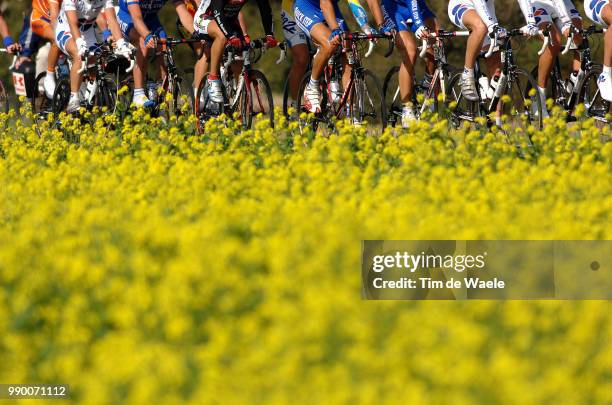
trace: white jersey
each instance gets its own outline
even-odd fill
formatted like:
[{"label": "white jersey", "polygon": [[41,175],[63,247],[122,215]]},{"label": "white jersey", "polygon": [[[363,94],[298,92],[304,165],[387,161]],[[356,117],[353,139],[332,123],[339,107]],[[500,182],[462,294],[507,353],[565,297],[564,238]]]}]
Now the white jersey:
[{"label": "white jersey", "polygon": [[80,25],[93,23],[103,9],[114,8],[113,0],[63,0],[60,13],[60,18],[65,21],[67,21],[65,11],[76,11]]}]

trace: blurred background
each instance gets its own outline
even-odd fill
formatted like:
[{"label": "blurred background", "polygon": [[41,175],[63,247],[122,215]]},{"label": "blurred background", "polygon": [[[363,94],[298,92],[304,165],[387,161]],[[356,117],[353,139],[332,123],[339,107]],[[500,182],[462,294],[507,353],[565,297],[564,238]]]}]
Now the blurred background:
[{"label": "blurred background", "polygon": [[[279,50],[272,50],[269,54],[264,56],[258,63],[258,68],[263,71],[269,80],[275,93],[282,93],[283,85],[289,69],[289,60],[279,65],[275,64]],[[526,24],[517,1],[505,0],[496,0],[497,17],[505,28],[518,28]],[[17,0],[3,3],[2,8],[9,24],[13,38],[17,39],[21,30],[24,15],[31,5],[30,1]],[[365,61],[365,66],[376,73],[382,81],[388,69],[400,62],[396,54],[385,60],[383,55],[386,50],[386,44],[381,43],[377,47],[377,51]],[[521,67],[531,70],[537,60],[537,51],[541,45],[540,41],[533,39],[528,41],[523,39],[515,44],[515,54]],[[254,1],[244,7],[244,11],[247,17],[250,35],[254,38],[260,36],[263,32],[258,10]],[[436,13],[440,26],[445,29],[452,30],[456,27],[448,20],[447,6],[448,2],[440,0],[427,0],[428,5]],[[465,42],[465,38],[458,38],[448,43],[448,50],[449,62],[457,67],[462,67]],[[161,13],[162,22],[170,35],[176,35],[176,14],[170,2]],[[279,40],[283,38],[280,20],[281,0],[271,0],[274,13],[276,35]],[[193,54],[186,48],[179,52],[178,62],[181,67],[192,67],[194,62]],[[349,11],[345,0],[340,0],[340,6],[351,29],[355,31],[358,27]],[[8,67],[11,61],[11,57],[1,53],[0,57],[4,59],[0,64],[0,76],[4,79],[8,78]],[[596,60],[601,59],[602,51],[602,43],[601,38],[595,37],[590,44],[595,51]],[[574,4],[582,14],[585,28],[593,24],[584,16],[582,1]],[[418,75],[422,70],[422,63],[417,66]],[[361,0],[363,6],[367,8],[366,0]],[[565,55],[563,59],[569,61],[569,55]],[[568,67],[566,62],[563,67]]]}]

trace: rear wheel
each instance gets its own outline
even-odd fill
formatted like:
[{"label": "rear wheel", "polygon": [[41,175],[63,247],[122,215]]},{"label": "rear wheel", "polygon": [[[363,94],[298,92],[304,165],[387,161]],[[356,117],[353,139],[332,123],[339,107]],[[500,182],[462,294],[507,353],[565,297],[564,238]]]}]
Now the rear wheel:
[{"label": "rear wheel", "polygon": [[52,111],[56,117],[63,111],[65,110],[68,104],[69,99],[70,95],[70,87],[69,78],[65,77],[60,79],[56,86],[52,102]]},{"label": "rear wheel", "polygon": [[[510,97],[510,101],[502,105],[502,115],[506,115],[511,126],[525,128],[531,125],[537,129],[541,129],[543,124],[542,113],[543,110],[542,101],[538,94],[536,81],[528,72],[522,69],[516,69],[509,78],[505,92]],[[532,90],[526,92],[527,87]]]},{"label": "rear wheel", "polygon": [[35,80],[32,98],[32,112],[36,114],[44,113],[49,110],[53,101],[46,97],[45,91],[43,86],[43,82],[47,72],[42,72],[37,76]]},{"label": "rear wheel", "polygon": [[176,73],[175,80],[169,84],[171,84],[169,91],[172,95],[172,113],[177,116],[179,116],[188,113],[188,106],[192,104],[193,97],[192,82],[187,77],[186,73],[179,69]]},{"label": "rear wheel", "polygon": [[207,85],[208,81],[208,73],[202,79],[198,87],[197,93],[194,99],[194,113],[197,118],[197,126],[200,133],[204,132],[205,123],[210,119],[219,116],[225,112],[225,107],[224,103],[215,103],[210,100],[208,93],[208,89]]},{"label": "rear wheel", "polygon": [[115,108],[116,104],[116,98],[117,91],[115,82],[113,81],[111,77],[105,76],[99,82],[97,91],[93,101],[93,107],[98,107],[98,114],[105,115],[114,113]]},{"label": "rear wheel", "polygon": [[316,132],[320,123],[324,122],[329,125],[331,121],[331,113],[329,109],[327,93],[327,83],[323,74],[319,80],[320,98],[320,104],[322,111],[316,115],[311,113],[304,107],[304,94],[311,77],[311,73],[307,72],[302,79],[300,84],[298,93],[299,109],[297,112],[298,116],[298,122],[301,132],[303,133],[308,130]]},{"label": "rear wheel", "polygon": [[252,124],[253,118],[257,119],[258,114],[262,115],[261,119],[266,119],[269,121],[270,127],[274,128],[274,107],[272,91],[269,82],[263,73],[258,70],[252,70],[249,72],[250,82],[250,91],[248,92],[250,95],[250,107],[251,105],[249,128]]},{"label": "rear wheel", "polygon": [[579,88],[579,100],[584,103],[586,116],[595,119],[599,127],[602,127],[608,125],[612,122],[612,104],[601,97],[600,91],[597,85],[597,81],[602,71],[602,66],[595,66],[587,72],[581,82],[578,84]]},{"label": "rear wheel", "polygon": [[7,92],[3,82],[1,80],[0,82],[0,112],[8,113],[10,106],[10,104]]},{"label": "rear wheel", "polygon": [[461,86],[461,78],[462,72],[458,71],[452,75],[448,83],[446,99],[449,104],[450,110],[450,121],[454,128],[458,128],[464,121],[475,123],[477,118],[484,115],[479,102],[475,101],[470,101],[463,97]]}]

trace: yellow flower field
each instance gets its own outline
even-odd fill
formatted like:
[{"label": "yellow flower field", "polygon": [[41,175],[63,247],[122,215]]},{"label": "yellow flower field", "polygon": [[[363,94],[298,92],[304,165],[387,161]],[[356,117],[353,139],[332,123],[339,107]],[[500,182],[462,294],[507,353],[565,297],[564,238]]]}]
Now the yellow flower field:
[{"label": "yellow flower field", "polygon": [[87,125],[66,121],[62,132],[46,123],[36,126],[3,114],[0,123],[0,383],[69,383],[73,398],[83,403],[389,403],[612,404],[612,306],[607,302],[362,302],[360,292],[360,240],[369,239],[612,239],[612,148],[610,127],[599,130],[590,122],[569,126],[559,119],[549,121],[544,131],[533,133],[533,147],[524,142],[529,129],[512,129],[509,139],[501,131],[449,130],[446,123],[420,123],[410,131],[388,130],[383,134],[339,122],[337,135],[318,136],[280,118],[274,130],[261,123],[244,133],[231,119],[208,123],[204,136],[196,135],[193,117],[168,124],[138,112],[122,121],[113,116]]}]

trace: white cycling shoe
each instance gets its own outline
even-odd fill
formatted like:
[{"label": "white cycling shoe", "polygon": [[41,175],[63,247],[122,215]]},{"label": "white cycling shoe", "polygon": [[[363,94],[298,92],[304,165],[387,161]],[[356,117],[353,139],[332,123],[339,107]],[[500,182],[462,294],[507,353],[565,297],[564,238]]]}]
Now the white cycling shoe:
[{"label": "white cycling shoe", "polygon": [[603,73],[598,77],[597,84],[602,98],[608,102],[612,102],[612,77]]},{"label": "white cycling shoe", "polygon": [[52,99],[55,91],[56,85],[55,79],[53,75],[50,75],[46,74],[43,80],[43,87],[45,94],[45,95],[48,99]]},{"label": "white cycling shoe", "polygon": [[474,102],[479,100],[479,97],[477,89],[476,82],[474,75],[470,74],[462,73],[461,80],[461,90],[462,94],[466,100]]},{"label": "white cycling shoe", "polygon": [[211,101],[215,103],[223,103],[224,101],[222,89],[221,85],[221,81],[217,79],[218,80],[208,80],[208,84],[207,89],[210,100]]},{"label": "white cycling shoe", "polygon": [[321,109],[319,97],[320,97],[319,92],[317,88],[312,88],[309,84],[304,91],[304,106],[306,110],[312,113],[320,113]]},{"label": "white cycling shoe", "polygon": [[71,114],[78,112],[81,107],[81,104],[79,99],[77,98],[71,98],[68,103],[66,111]]}]

